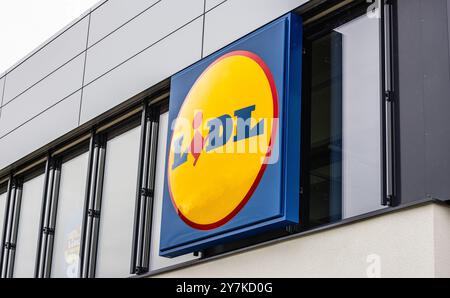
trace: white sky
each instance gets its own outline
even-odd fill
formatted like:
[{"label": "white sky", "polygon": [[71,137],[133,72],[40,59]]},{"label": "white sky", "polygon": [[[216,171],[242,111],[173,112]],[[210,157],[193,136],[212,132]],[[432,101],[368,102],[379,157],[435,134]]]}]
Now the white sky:
[{"label": "white sky", "polygon": [[96,3],[99,0],[0,0],[0,73],[2,73],[53,35]]}]

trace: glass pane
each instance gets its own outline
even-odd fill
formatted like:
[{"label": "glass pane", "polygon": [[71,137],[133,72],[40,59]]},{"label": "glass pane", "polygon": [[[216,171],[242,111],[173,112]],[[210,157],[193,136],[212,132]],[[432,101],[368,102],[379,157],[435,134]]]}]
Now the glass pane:
[{"label": "glass pane", "polygon": [[341,107],[342,103],[341,64],[343,59],[340,55],[342,36],[333,32],[315,40],[312,45],[311,107],[311,116],[310,180],[311,185],[310,190],[311,199],[310,204],[310,219],[312,224],[319,225],[341,219],[341,193],[340,189],[342,181],[341,177],[342,129]]},{"label": "glass pane", "polygon": [[343,75],[342,84],[343,104],[342,108],[343,118],[342,126],[343,136],[342,174],[343,180],[343,217],[346,218],[381,209],[381,157],[381,134],[380,129],[381,125],[380,96],[380,54],[379,23],[378,19],[363,16],[334,30],[343,35],[342,57],[344,62],[342,71]]},{"label": "glass pane", "polygon": [[33,179],[24,183],[23,188],[21,207],[20,214],[15,262],[14,269],[14,277],[19,278],[30,278],[34,277],[35,266],[40,223],[42,198],[45,175],[41,175]]},{"label": "glass pane", "polygon": [[379,20],[364,15],[349,22],[311,42],[311,99],[310,162],[310,191],[309,216],[311,225],[319,225],[370,212],[381,208],[381,176],[380,87]]},{"label": "glass pane", "polygon": [[96,274],[97,277],[125,277],[129,275],[133,235],[135,204],[138,164],[138,157],[140,142],[140,135],[141,129],[138,127],[108,141],[107,145],[106,162],[102,205],[98,252]]},{"label": "glass pane", "polygon": [[6,192],[2,192],[4,193],[0,193],[0,236],[1,237],[0,239],[3,239],[3,228],[5,217],[7,194]]},{"label": "glass pane", "polygon": [[155,199],[153,213],[153,219],[150,263],[150,270],[156,270],[192,260],[196,258],[191,254],[171,259],[165,258],[159,256],[159,250],[160,234],[162,211],[163,193],[165,174],[166,151],[168,128],[168,113],[160,115],[160,121],[159,134],[156,169],[155,194]]},{"label": "glass pane", "polygon": [[78,275],[80,240],[82,219],[84,203],[86,179],[88,160],[88,153],[85,153],[62,164],[60,188],[55,235],[55,239],[52,266],[52,277],[76,278]]}]

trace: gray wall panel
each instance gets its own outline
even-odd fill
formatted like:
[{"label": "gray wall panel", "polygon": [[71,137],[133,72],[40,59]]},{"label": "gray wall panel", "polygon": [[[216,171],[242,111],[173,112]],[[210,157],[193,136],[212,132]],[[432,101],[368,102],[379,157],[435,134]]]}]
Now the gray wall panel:
[{"label": "gray wall panel", "polygon": [[422,26],[423,42],[423,52],[422,56],[424,61],[423,65],[424,75],[424,95],[426,138],[426,186],[427,194],[435,198],[450,199],[450,149],[450,127],[449,123],[450,107],[450,72],[448,29],[447,0],[437,0],[431,1],[422,0],[422,14],[424,21]]},{"label": "gray wall panel", "polygon": [[8,75],[8,83],[5,88],[5,97],[3,103],[4,105],[21,93],[70,60],[78,55],[86,49],[86,44],[88,28],[88,17],[86,17],[71,27],[61,35],[13,69]]},{"label": "gray wall panel", "polygon": [[1,78],[0,79],[0,104],[2,103],[3,97],[3,91],[5,80],[5,76]]},{"label": "gray wall panel", "polygon": [[[5,77],[1,77],[3,78],[0,78],[0,103],[1,105],[3,98],[3,89],[5,81]],[[2,108],[0,104],[0,118],[1,118]]]},{"label": "gray wall panel", "polygon": [[113,68],[156,42],[202,14],[204,9],[203,0],[192,0],[188,1],[170,0],[166,0],[160,2],[140,16],[124,26],[88,50],[85,83],[90,82]]},{"label": "gray wall panel", "polygon": [[63,99],[81,88],[85,54],[81,54],[75,59],[23,94],[14,100],[3,106],[2,113],[0,120],[0,137],[11,131]]},{"label": "gray wall panel", "polygon": [[450,0],[447,0],[446,7],[447,5],[447,21],[448,33],[449,49],[449,61],[450,59]]},{"label": "gray wall panel", "polygon": [[207,11],[222,3],[226,1],[227,0],[205,0],[206,2],[206,11]]},{"label": "gray wall panel", "polygon": [[5,137],[0,138],[0,169],[7,167],[12,163],[40,148],[68,132],[76,127],[78,119],[78,110],[81,92],[78,92],[44,113]]},{"label": "gray wall panel", "polygon": [[421,27],[421,0],[398,0],[399,7],[398,12],[399,48],[399,85],[400,132],[400,146],[401,154],[400,158],[401,170],[401,200],[417,200],[425,197],[425,160],[425,119],[423,103],[424,84],[423,83],[423,70],[422,61],[417,58],[422,56],[422,41],[423,39]]},{"label": "gray wall panel", "polygon": [[400,140],[401,202],[406,203],[424,198],[428,196],[441,199],[450,199],[450,193],[450,134],[450,128],[448,124],[448,116],[450,112],[450,91],[449,56],[447,0],[399,0],[398,18],[399,42],[399,83],[400,125]]},{"label": "gray wall panel", "polygon": [[109,0],[93,11],[91,15],[91,22],[89,38],[89,46],[97,42],[136,16],[156,3],[161,0],[135,0],[131,1],[117,0]]},{"label": "gray wall panel", "polygon": [[206,14],[205,25],[204,57],[216,51],[230,43],[247,34],[303,4],[309,0],[285,0],[281,1],[277,0],[229,0]]},{"label": "gray wall panel", "polygon": [[201,17],[178,31],[120,66],[104,76],[85,87],[83,95],[81,119],[82,124],[101,114],[139,93],[160,82],[193,63],[201,58],[201,49],[202,29],[203,21]]}]

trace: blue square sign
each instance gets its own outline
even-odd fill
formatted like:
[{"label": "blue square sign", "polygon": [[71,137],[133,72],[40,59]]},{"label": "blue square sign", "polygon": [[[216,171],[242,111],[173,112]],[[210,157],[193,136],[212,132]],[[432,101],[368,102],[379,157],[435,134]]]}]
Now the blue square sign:
[{"label": "blue square sign", "polygon": [[288,14],[177,74],[172,77],[169,113],[169,131],[160,244],[160,256],[173,257],[193,252],[299,222],[300,178],[300,130],[301,86],[302,26],[301,18],[294,14]]}]

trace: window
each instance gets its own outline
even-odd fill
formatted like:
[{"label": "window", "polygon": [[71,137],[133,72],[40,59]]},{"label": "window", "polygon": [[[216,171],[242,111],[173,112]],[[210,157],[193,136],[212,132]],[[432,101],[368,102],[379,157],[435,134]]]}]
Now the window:
[{"label": "window", "polygon": [[19,216],[22,194],[22,187],[23,185],[22,180],[16,177],[12,177],[8,185],[7,204],[6,202],[4,217],[4,225],[2,241],[1,272],[2,278],[11,278],[13,277],[16,248]]},{"label": "window", "polygon": [[165,167],[166,161],[165,157],[167,144],[167,138],[169,125],[169,121],[168,113],[165,113],[160,116],[160,121],[159,136],[157,154],[160,158],[157,159],[156,166],[156,172],[157,174],[155,184],[155,197],[153,213],[153,218],[151,246],[150,269],[152,271],[164,268],[185,262],[195,259],[196,257],[191,254],[171,259],[165,258],[159,256],[159,250],[160,234],[163,198],[163,193],[165,174]]},{"label": "window", "polygon": [[140,142],[140,133],[141,131],[140,126],[112,138],[107,143],[106,157],[102,200],[102,204],[96,272],[96,277],[124,277],[129,275],[132,247],[136,185],[137,181],[138,157]]},{"label": "window", "polygon": [[59,198],[57,204],[57,211],[54,246],[51,273],[51,277],[70,278],[74,278],[78,277],[80,246],[81,228],[82,222],[86,183],[86,176],[88,164],[88,158],[89,154],[86,152],[72,159],[63,162],[61,169],[61,174],[59,190]]},{"label": "window", "polygon": [[44,177],[42,169],[34,165],[32,169],[24,171],[25,174],[19,173],[12,177],[8,187],[10,192],[6,193],[5,185],[0,187],[0,209],[3,229],[2,246],[2,277],[12,278],[13,277],[29,278],[34,277],[38,243],[41,214],[42,204],[43,183]]},{"label": "window", "polygon": [[3,265],[3,260],[4,244],[5,240],[4,237],[6,237],[6,221],[7,213],[6,215],[7,209],[7,196],[8,198],[7,189],[7,183],[3,183],[5,184],[0,184],[0,236],[3,238],[0,238],[0,242],[2,247],[0,249],[0,278],[3,277],[2,271]]},{"label": "window", "polygon": [[44,185],[44,176],[40,171],[38,176],[26,179],[23,185],[22,198],[19,220],[17,241],[16,246],[16,252],[14,266],[14,272],[13,276],[19,278],[32,278],[35,274],[35,262],[36,258],[40,223],[43,187]]},{"label": "window", "polygon": [[4,236],[2,235],[3,231],[3,227],[5,219],[6,206],[7,196],[7,185],[5,184],[1,185],[0,186],[0,236]]},{"label": "window", "polygon": [[332,29],[323,30],[324,26],[317,25],[305,30],[304,81],[303,102],[304,106],[303,155],[304,162],[303,185],[306,202],[303,210],[309,225],[316,226],[359,215],[383,208],[381,204],[381,171],[382,167],[381,156],[381,124],[380,27],[379,19],[368,17],[364,8],[354,10],[351,20],[340,18]]}]

